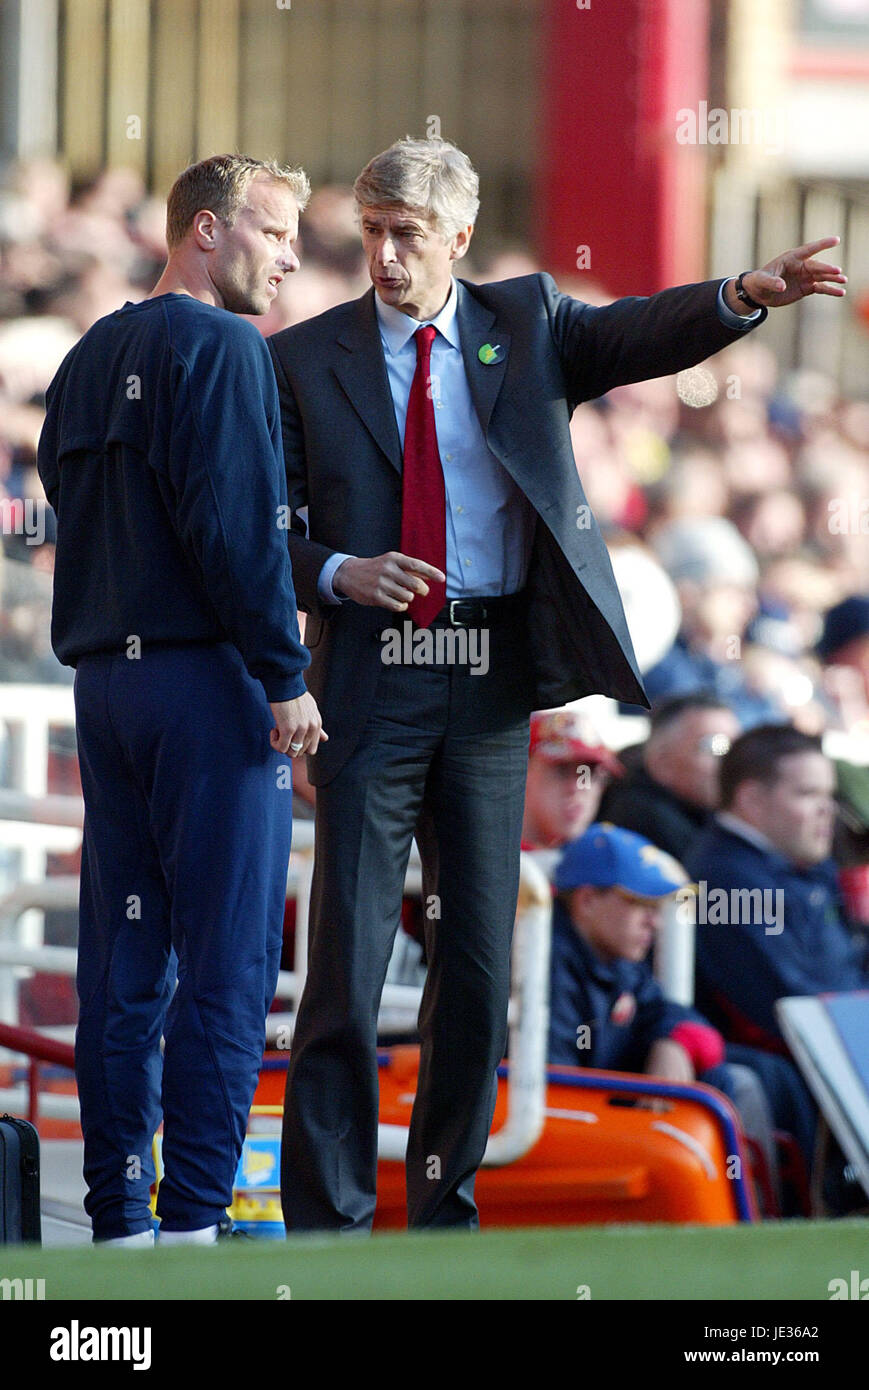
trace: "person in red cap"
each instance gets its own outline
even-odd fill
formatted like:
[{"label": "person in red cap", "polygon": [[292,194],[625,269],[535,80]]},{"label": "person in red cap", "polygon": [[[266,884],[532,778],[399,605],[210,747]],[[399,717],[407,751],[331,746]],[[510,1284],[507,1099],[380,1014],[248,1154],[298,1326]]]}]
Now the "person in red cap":
[{"label": "person in red cap", "polygon": [[581,835],[596,818],[602,795],[613,777],[623,777],[625,770],[618,758],[606,747],[588,716],[573,707],[536,713],[531,718],[530,744],[522,838],[522,848],[526,850],[555,849]]}]

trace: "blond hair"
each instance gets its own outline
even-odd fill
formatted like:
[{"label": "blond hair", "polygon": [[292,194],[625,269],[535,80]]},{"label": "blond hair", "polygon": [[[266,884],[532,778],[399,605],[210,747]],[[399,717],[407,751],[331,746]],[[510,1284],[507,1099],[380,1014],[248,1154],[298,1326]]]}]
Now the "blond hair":
[{"label": "blond hair", "polygon": [[244,205],[249,184],[254,177],[261,174],[276,183],[284,184],[294,196],[300,211],[306,206],[311,194],[310,182],[303,169],[280,166],[274,160],[260,160],[240,155],[225,154],[212,156],[189,166],[175,180],[167,199],[166,239],[170,251],[180,244],[187,233],[197,213],[205,209],[209,210],[225,225],[231,227]]},{"label": "blond hair", "polygon": [[357,208],[406,208],[429,215],[444,237],[450,238],[464,227],[474,224],[479,208],[479,178],[468,157],[453,144],[443,139],[415,139],[406,136],[372,159],[360,173],[354,185]]}]

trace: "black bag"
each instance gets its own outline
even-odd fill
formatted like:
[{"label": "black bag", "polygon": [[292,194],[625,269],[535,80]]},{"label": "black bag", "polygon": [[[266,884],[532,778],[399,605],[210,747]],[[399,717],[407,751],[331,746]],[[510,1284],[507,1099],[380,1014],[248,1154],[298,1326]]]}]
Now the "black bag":
[{"label": "black bag", "polygon": [[0,1245],[27,1242],[41,1244],[39,1157],[39,1138],[36,1128],[27,1121],[4,1114],[0,1119]]}]

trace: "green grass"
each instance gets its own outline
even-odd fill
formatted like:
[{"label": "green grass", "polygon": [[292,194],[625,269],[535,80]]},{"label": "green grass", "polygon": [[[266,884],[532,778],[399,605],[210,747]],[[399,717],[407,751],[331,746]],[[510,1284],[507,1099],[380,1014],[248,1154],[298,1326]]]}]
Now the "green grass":
[{"label": "green grass", "polygon": [[288,1286],[292,1300],[440,1299],[576,1300],[578,1286],[588,1286],[591,1300],[704,1300],[829,1299],[828,1284],[832,1278],[849,1278],[852,1268],[869,1277],[869,1221],[852,1220],[836,1222],[783,1222],[722,1228],[657,1226],[549,1228],[523,1231],[492,1230],[475,1236],[448,1234],[394,1234],[363,1238],[314,1237],[290,1241],[238,1240],[200,1251],[188,1248],[133,1252],[79,1248],[0,1247],[0,1278],[44,1278],[46,1300],[115,1299],[158,1300],[203,1299],[277,1300],[281,1286]]}]

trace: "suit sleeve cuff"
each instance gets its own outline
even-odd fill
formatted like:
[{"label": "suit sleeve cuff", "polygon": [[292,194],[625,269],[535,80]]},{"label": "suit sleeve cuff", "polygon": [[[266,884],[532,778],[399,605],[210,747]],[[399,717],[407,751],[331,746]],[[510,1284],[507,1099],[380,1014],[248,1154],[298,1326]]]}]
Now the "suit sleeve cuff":
[{"label": "suit sleeve cuff", "polygon": [[750,315],[743,316],[735,313],[727,304],[724,297],[724,290],[726,285],[732,277],[727,277],[719,287],[717,302],[717,309],[719,317],[725,327],[741,332],[746,330],[758,323],[763,316],[763,309],[757,309]]},{"label": "suit sleeve cuff", "polygon": [[339,552],[334,552],[324,564],[318,578],[318,595],[324,603],[339,604],[347,601],[344,597],[334,592],[332,585],[332,581],[335,573],[341,564],[352,556]]}]

